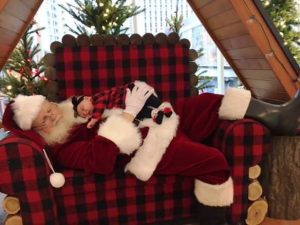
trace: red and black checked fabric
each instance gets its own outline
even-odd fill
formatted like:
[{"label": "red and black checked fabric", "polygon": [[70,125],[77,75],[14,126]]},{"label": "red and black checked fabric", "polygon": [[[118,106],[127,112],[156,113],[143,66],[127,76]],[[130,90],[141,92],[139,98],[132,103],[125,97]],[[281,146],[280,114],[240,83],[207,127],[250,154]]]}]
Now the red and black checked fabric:
[{"label": "red and black checked fabric", "polygon": [[55,195],[56,201],[59,207],[58,216],[61,224],[68,224],[77,225],[82,224],[121,225],[161,224],[165,221],[192,217],[192,213],[197,203],[193,195],[194,179],[186,178],[175,176],[154,176],[146,183],[137,180],[134,176],[125,174],[121,170],[113,174],[107,176],[99,175],[87,175],[80,171],[65,171],[64,174],[67,179],[66,185],[61,189],[55,190]]},{"label": "red and black checked fabric", "polygon": [[59,225],[56,212],[57,206],[56,201],[55,203],[53,189],[49,184],[49,178],[50,170],[46,163],[42,153],[38,146],[33,142],[14,135],[11,135],[4,140],[0,141],[0,172],[1,176],[0,181],[0,192],[5,193],[9,195],[18,197],[20,199],[22,220],[24,225],[34,224],[35,225]]},{"label": "red and black checked fabric", "polygon": [[154,176],[146,183],[138,180],[132,175],[128,175],[124,174],[123,170],[117,170],[116,173],[106,176],[102,175],[88,174],[79,170],[66,170],[62,171],[66,179],[65,185],[60,189],[53,188],[49,183],[49,177],[50,171],[43,154],[33,142],[16,136],[12,136],[0,142],[0,171],[1,175],[0,186],[0,191],[19,198],[21,203],[21,214],[24,225],[57,225],[61,224],[72,225],[92,225],[96,224],[107,225],[124,225],[163,224],[163,221],[167,221],[176,219],[191,218],[197,203],[193,193],[194,183],[194,179],[175,176]]},{"label": "red and black checked fabric", "polygon": [[92,118],[99,119],[101,119],[103,113],[105,109],[120,108],[125,108],[125,102],[126,90],[128,86],[128,83],[124,85],[103,90],[102,90],[98,93],[97,93],[92,97],[94,108],[92,116]]},{"label": "red and black checked fabric", "polygon": [[111,87],[120,86],[131,82],[135,80],[141,80],[146,82],[155,88],[159,97],[164,100],[170,100],[190,96],[189,54],[188,53],[189,49],[180,44],[170,45],[172,44],[160,45],[155,44],[153,45],[137,46],[133,45],[127,46],[99,46],[64,48],[58,48],[56,51],[56,69],[59,86],[59,98],[62,99],[75,95],[92,95],[98,92],[102,88],[106,89]]},{"label": "red and black checked fabric", "polygon": [[268,129],[256,121],[249,119],[242,119],[244,120],[230,121],[223,121],[214,134],[212,138],[213,145],[222,151],[225,155],[231,169],[234,185],[234,202],[230,210],[229,216],[232,223],[233,224],[246,220],[247,215],[247,210],[251,203],[248,199],[248,186],[250,182],[248,175],[249,167],[260,164],[265,155],[271,150],[271,136]]},{"label": "red and black checked fabric", "polygon": [[[196,200],[193,194],[193,179],[171,176],[154,176],[146,183],[139,181],[131,175],[126,175],[119,171],[114,174],[106,176],[86,174],[82,171],[68,170],[62,171],[66,177],[66,183],[62,189],[53,189],[49,183],[49,168],[40,149],[33,142],[16,136],[12,136],[0,142],[0,191],[17,197],[21,200],[23,224],[43,225],[64,224],[70,225],[83,224],[87,225],[92,224],[128,225],[141,224],[163,224],[162,221],[171,220],[176,221],[181,218],[190,218],[193,214],[195,217]],[[249,184],[248,171],[249,167],[260,163],[263,157],[270,149],[270,136],[268,130],[260,124],[250,119],[235,121],[223,121],[212,137],[212,143],[225,154],[232,168],[235,195],[229,216],[233,224],[244,220],[250,203],[247,197]]]}]

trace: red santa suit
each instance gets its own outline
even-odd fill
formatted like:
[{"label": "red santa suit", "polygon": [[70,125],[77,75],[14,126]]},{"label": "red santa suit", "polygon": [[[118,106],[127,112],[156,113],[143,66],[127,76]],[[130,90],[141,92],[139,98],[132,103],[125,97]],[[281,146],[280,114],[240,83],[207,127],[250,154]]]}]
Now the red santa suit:
[{"label": "red santa suit", "polygon": [[[110,173],[114,170],[117,159],[122,154],[130,155],[126,164],[124,170],[133,174],[139,179],[145,181],[150,178],[152,174],[156,174],[167,175],[172,174],[191,177],[195,178],[195,195],[199,202],[209,206],[227,206],[231,204],[233,200],[233,184],[230,175],[230,169],[223,154],[215,148],[200,143],[211,135],[220,122],[219,117],[219,110],[222,99],[221,95],[212,94],[206,93],[199,96],[187,99],[178,100],[174,105],[175,113],[169,118],[165,119],[161,125],[151,123],[149,130],[143,141],[140,128],[117,114],[109,116],[104,122],[100,124],[99,128],[87,129],[85,124],[74,127],[64,144],[57,145],[52,147],[55,161],[64,167],[78,169],[83,169],[89,172],[104,174]],[[8,113],[6,113],[4,121],[7,121]],[[147,121],[140,126],[148,126]],[[180,122],[177,131],[178,120],[180,117]],[[15,129],[15,125],[10,125],[11,128]],[[27,131],[32,133],[36,136],[33,131]],[[72,111],[72,106],[70,102],[70,108]],[[6,127],[10,126],[6,122]],[[135,153],[133,151],[137,149]]]},{"label": "red santa suit", "polygon": [[[232,204],[233,194],[233,187],[229,167],[223,154],[215,148],[200,143],[209,136],[215,129],[219,123],[218,110],[223,96],[212,94],[203,94],[197,97],[176,101],[174,108],[180,118],[179,128],[176,132],[178,118],[176,114],[167,119],[160,125],[146,122],[140,126],[150,125],[146,138],[142,141],[142,136],[139,128],[125,120],[119,115],[113,115],[108,117],[106,121],[100,124],[99,128],[92,129],[87,129],[85,125],[80,125],[73,129],[68,139],[64,144],[54,146],[54,157],[59,164],[65,167],[70,168],[84,169],[88,172],[104,174],[110,173],[114,170],[117,158],[123,153],[131,156],[124,170],[132,173],[139,179],[145,181],[149,179],[152,174],[159,174],[166,175],[173,174],[192,177],[195,177],[195,194],[198,200],[205,205],[214,206],[224,206]],[[134,149],[138,149],[134,154]]]}]

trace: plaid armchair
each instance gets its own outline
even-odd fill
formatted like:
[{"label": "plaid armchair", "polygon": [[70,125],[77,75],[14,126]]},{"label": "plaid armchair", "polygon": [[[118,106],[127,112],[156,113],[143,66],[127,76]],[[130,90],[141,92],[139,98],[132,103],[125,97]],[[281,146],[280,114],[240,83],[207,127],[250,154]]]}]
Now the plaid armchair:
[{"label": "plaid armchair", "polygon": [[[85,173],[79,170],[61,169],[67,179],[65,185],[60,189],[52,188],[48,182],[50,171],[42,152],[36,144],[15,134],[11,135],[0,142],[0,191],[19,198],[21,205],[21,213],[23,220],[23,224],[47,225],[62,224],[74,225],[79,224],[123,225],[128,224],[163,224],[173,220],[168,224],[184,224],[184,221],[192,221],[195,216],[195,207],[197,203],[193,193],[194,180],[189,178],[174,176],[154,176],[144,183],[116,168],[115,173],[105,176]],[[196,91],[194,87],[197,81],[193,74],[197,69],[194,62],[196,55],[194,50],[189,50],[189,42],[184,39],[180,41],[178,35],[173,33],[168,36],[161,34],[154,36],[148,33],[142,37],[135,35],[129,37],[122,35],[117,37],[96,35],[89,38],[84,35],[75,38],[69,35],[64,36],[62,43],[54,42],[51,46],[52,53],[45,56],[45,61],[47,65],[46,74],[49,80],[48,88],[51,93],[50,98],[59,100],[75,94],[82,94],[89,95],[99,90],[99,88],[120,85],[137,79],[146,81],[155,87],[159,96],[170,101],[189,96]],[[259,164],[270,148],[270,136],[268,130],[259,123],[249,119],[234,121],[224,121],[207,142],[221,150],[226,156],[231,167],[234,184],[234,202],[228,215],[233,224],[243,222],[246,217],[248,208],[251,203],[248,199],[248,186],[250,182],[248,176],[249,167]]]}]

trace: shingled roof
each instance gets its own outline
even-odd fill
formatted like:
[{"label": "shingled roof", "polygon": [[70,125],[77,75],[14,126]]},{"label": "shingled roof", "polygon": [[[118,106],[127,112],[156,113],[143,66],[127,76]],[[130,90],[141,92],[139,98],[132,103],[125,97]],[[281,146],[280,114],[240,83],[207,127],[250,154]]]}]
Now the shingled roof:
[{"label": "shingled roof", "polygon": [[[300,70],[298,65],[284,45],[282,40],[276,29],[261,5],[259,0],[187,0],[200,20],[215,42],[246,88],[250,90],[255,97],[272,102],[284,102],[291,98],[300,86],[300,79],[299,81]],[[0,68],[3,67],[10,54],[15,47],[25,31],[41,4],[43,0],[0,0]]]}]

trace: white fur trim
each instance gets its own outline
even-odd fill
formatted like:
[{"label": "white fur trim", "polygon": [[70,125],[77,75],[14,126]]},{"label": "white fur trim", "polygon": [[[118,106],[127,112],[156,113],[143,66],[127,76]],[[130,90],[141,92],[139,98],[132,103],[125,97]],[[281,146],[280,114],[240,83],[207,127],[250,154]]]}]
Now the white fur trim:
[{"label": "white fur trim", "polygon": [[14,117],[13,117],[18,126],[23,130],[30,130],[33,121],[37,116],[45,99],[45,97],[41,95],[26,96],[24,95],[18,95],[15,99],[13,105],[12,103],[12,108],[14,113]]},{"label": "white fur trim", "polygon": [[195,182],[195,188],[194,192],[196,197],[199,202],[205,205],[210,206],[228,206],[233,203],[233,182],[231,176],[228,180],[221,184],[214,185],[206,183],[196,179]]},{"label": "white fur trim", "polygon": [[131,160],[125,167],[125,172],[129,171],[133,174],[139,179],[143,181],[147,181],[152,175],[157,166],[170,143],[176,134],[179,121],[179,117],[174,111],[170,118],[164,117],[163,121],[160,125],[155,123],[150,119],[143,120],[141,123],[141,126],[149,126],[149,131],[146,137],[142,146],[138,150],[135,155]]},{"label": "white fur trim", "polygon": [[98,135],[102,136],[110,140],[116,144],[120,150],[120,152],[126,154],[130,154],[139,147],[142,141],[142,138],[139,130],[133,123],[128,121],[121,116],[119,115],[113,115],[107,118],[107,120],[101,124],[98,131]]},{"label": "white fur trim", "polygon": [[241,119],[244,117],[250,102],[251,98],[251,92],[247,90],[236,88],[228,88],[222,100],[222,103],[219,109],[219,118],[222,119],[232,120]]}]

